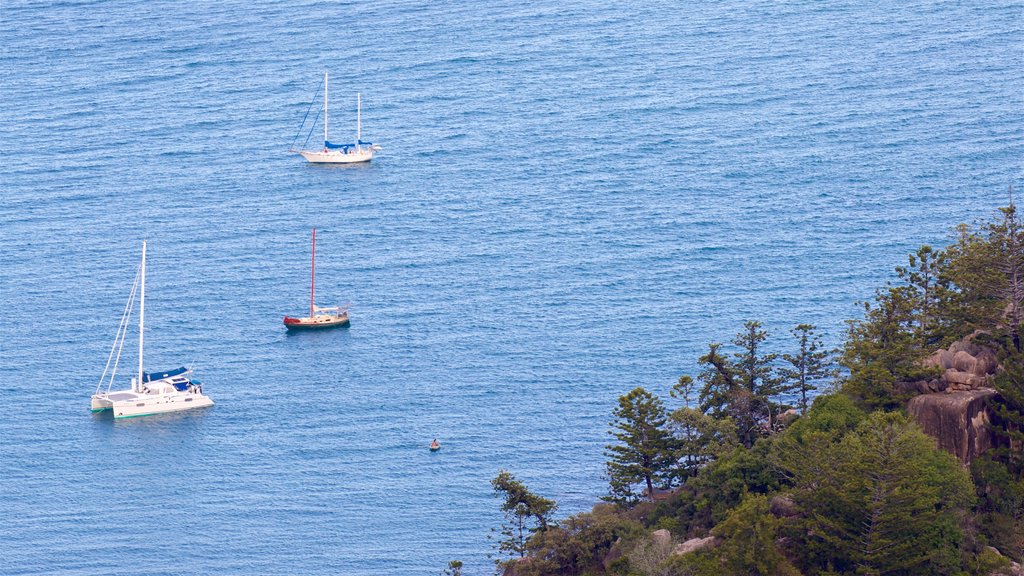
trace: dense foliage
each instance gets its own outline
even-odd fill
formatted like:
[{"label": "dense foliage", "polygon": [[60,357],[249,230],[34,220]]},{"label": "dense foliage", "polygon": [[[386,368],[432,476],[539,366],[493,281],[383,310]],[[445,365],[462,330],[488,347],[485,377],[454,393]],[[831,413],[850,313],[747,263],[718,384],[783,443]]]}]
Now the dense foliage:
[{"label": "dense foliage", "polygon": [[[841,354],[825,349],[815,327],[797,323],[789,349],[774,351],[769,335],[757,321],[746,322],[729,347],[716,343],[700,359],[698,377],[681,376],[671,395],[683,403],[671,410],[652,392],[638,388],[621,397],[611,425],[614,442],[607,447],[610,502],[570,517],[557,526],[506,500],[513,518],[535,519],[534,525],[506,532],[516,538],[505,550],[519,557],[500,564],[506,575],[611,574],[634,576],[779,575],[986,575],[1004,573],[1012,560],[1024,562],[1024,352],[1021,341],[1024,300],[1024,230],[1011,203],[990,222],[959,228],[951,246],[941,250],[925,245],[910,255],[906,266],[897,267],[895,282],[877,291],[861,319],[850,322]],[[998,391],[988,409],[995,446],[966,466],[943,450],[906,415],[905,404],[919,382],[933,381],[943,372],[922,362],[929,354],[967,336],[996,355],[1000,368],[987,382]],[[828,391],[810,402],[809,395],[826,386]]]}]

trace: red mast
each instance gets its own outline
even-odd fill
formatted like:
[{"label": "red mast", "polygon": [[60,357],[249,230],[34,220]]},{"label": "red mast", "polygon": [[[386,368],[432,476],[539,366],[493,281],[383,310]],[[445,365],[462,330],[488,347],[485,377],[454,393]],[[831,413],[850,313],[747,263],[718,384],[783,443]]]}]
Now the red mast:
[{"label": "red mast", "polygon": [[310,318],[315,317],[314,312],[314,302],[315,280],[315,252],[316,230],[314,226],[313,231],[312,242],[311,271],[311,290],[310,313]]}]

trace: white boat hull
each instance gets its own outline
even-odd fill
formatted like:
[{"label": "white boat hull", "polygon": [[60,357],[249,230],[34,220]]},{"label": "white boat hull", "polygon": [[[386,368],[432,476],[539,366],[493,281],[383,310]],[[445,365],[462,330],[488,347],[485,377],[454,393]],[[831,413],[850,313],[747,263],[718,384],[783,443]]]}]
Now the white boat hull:
[{"label": "white boat hull", "polygon": [[373,148],[364,148],[359,150],[353,150],[347,153],[339,150],[323,151],[298,151],[309,163],[343,164],[367,162],[373,158],[374,152]]},{"label": "white boat hull", "polygon": [[211,398],[197,391],[192,391],[165,393],[142,393],[129,390],[93,395],[91,406],[93,413],[112,409],[114,418],[127,418],[145,416],[208,407],[214,404]]}]

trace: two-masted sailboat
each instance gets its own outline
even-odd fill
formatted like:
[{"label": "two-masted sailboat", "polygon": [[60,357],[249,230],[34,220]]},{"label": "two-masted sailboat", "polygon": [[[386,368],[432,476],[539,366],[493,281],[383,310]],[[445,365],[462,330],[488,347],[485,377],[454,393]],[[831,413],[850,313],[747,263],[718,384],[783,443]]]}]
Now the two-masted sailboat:
[{"label": "two-masted sailboat", "polygon": [[320,307],[315,305],[315,259],[316,231],[314,227],[312,237],[311,276],[310,305],[308,317],[293,317],[285,316],[283,322],[288,330],[318,329],[345,326],[349,324],[348,311],[343,307],[338,306],[330,307]]},{"label": "two-masted sailboat", "polygon": [[[106,366],[91,400],[91,408],[94,413],[112,409],[115,418],[125,418],[151,415],[199,408],[213,405],[212,399],[203,394],[202,383],[190,377],[191,368],[182,367],[164,372],[143,372],[145,282],[146,262],[146,242],[143,240],[142,257]],[[131,389],[111,391],[135,301],[138,292],[139,313],[138,374],[131,381]],[[108,383],[105,390],[101,392],[104,382]]]},{"label": "two-masted sailboat", "polygon": [[357,93],[357,124],[356,137],[354,143],[346,143],[336,144],[329,141],[328,136],[328,75],[325,71],[323,84],[324,88],[324,97],[322,110],[324,119],[324,146],[322,150],[291,150],[300,154],[310,163],[323,163],[340,164],[367,162],[373,158],[375,152],[381,150],[381,146],[361,140],[361,95]]}]

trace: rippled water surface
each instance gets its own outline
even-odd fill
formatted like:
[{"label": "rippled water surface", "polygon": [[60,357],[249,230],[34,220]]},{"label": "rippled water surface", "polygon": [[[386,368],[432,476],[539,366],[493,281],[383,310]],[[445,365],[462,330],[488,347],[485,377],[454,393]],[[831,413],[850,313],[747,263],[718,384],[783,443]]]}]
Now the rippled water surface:
[{"label": "rippled water surface", "polygon": [[[0,3],[0,332],[3,417],[0,424],[0,572],[7,574],[432,574],[457,557],[474,574],[489,572],[489,530],[499,518],[488,481],[504,466],[570,513],[589,508],[605,490],[601,456],[611,409],[617,396],[640,384],[663,395],[710,341],[730,339],[745,319],[762,319],[780,348],[797,322],[816,322],[834,344],[856,308],[914,246],[942,242],[954,224],[989,215],[1023,174],[1024,8],[1019,2],[927,3],[790,2],[448,3],[379,2],[199,3],[148,1]],[[149,238],[146,363],[152,370],[192,363],[217,405],[206,411],[114,422],[87,411],[127,296],[143,238]],[[312,167],[287,151],[325,69],[331,72],[331,127],[338,141],[354,136],[355,92],[362,92],[364,137],[385,147],[370,166]],[[317,225],[320,304],[352,303],[351,329],[288,336],[280,320],[307,307],[309,231]],[[425,449],[434,436],[445,444],[438,454]],[[136,363],[134,345],[121,363]]]}]

